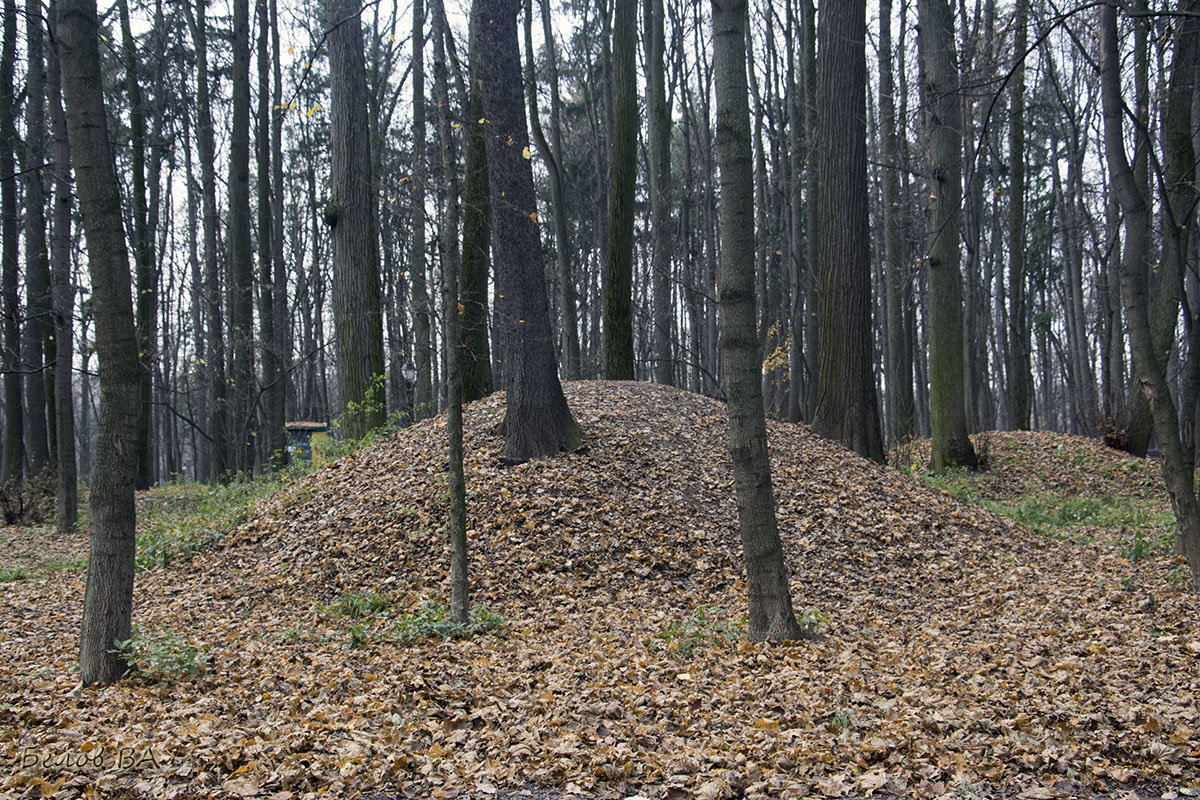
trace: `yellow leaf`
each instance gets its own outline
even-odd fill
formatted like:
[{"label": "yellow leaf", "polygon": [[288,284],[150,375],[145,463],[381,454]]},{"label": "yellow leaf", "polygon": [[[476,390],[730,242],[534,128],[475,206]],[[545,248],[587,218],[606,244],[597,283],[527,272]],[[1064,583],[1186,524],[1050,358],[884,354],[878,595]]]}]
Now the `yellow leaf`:
[{"label": "yellow leaf", "polygon": [[478,122],[479,125],[487,124],[488,120],[485,118],[480,118]]},{"label": "yellow leaf", "polygon": [[288,54],[290,55],[294,54],[294,47],[289,45],[288,50]]},{"label": "yellow leaf", "polygon": [[523,148],[522,154],[524,158],[528,160],[531,159],[531,155],[530,148],[527,146]]},{"label": "yellow leaf", "polygon": [[530,213],[529,218],[535,223],[539,222],[538,221],[538,216],[536,211]]}]

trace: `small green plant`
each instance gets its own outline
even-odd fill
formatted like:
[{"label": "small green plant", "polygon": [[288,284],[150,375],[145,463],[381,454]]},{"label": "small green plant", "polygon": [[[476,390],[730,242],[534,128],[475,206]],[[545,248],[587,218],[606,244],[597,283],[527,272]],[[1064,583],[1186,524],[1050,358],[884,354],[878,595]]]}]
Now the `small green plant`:
[{"label": "small green plant", "polygon": [[691,657],[695,650],[707,644],[721,645],[734,641],[744,635],[743,625],[731,619],[722,607],[702,605],[696,607],[690,616],[682,621],[673,623],[658,635],[668,650],[672,650],[685,657]]},{"label": "small green plant", "polygon": [[358,623],[351,628],[350,634],[349,649],[356,650],[365,648],[369,641],[369,635],[367,627],[362,623]]},{"label": "small green plant", "polygon": [[473,637],[502,627],[507,621],[502,615],[481,604],[472,604],[469,614],[469,622],[464,624],[453,621],[447,606],[437,601],[426,601],[412,611],[401,615],[389,633],[400,643],[406,644],[419,639],[438,639],[445,640]]},{"label": "small green plant", "polygon": [[376,616],[386,611],[390,606],[390,600],[385,596],[375,593],[364,593],[352,592],[341,596],[325,609],[337,617],[346,617],[359,619]]},{"label": "small green plant", "polygon": [[211,659],[209,655],[183,638],[168,631],[154,637],[145,637],[134,625],[129,639],[114,642],[114,648],[109,651],[116,654],[128,665],[126,675],[136,672],[148,678],[159,680],[182,677],[194,677],[200,674],[209,666]]},{"label": "small green plant", "polygon": [[827,723],[834,728],[838,733],[842,733],[853,727],[854,723],[854,719],[853,714],[848,710],[840,708],[837,712],[826,718]]},{"label": "small green plant", "polygon": [[1133,562],[1137,562],[1146,558],[1151,554],[1151,544],[1148,539],[1144,536],[1141,530],[1134,530],[1132,539],[1129,544],[1122,549],[1121,556]]},{"label": "small green plant", "polygon": [[1190,583],[1191,577],[1189,568],[1181,565],[1173,568],[1166,573],[1165,577],[1168,583],[1175,587],[1180,587],[1185,586]]},{"label": "small green plant", "polygon": [[822,633],[828,624],[828,618],[822,611],[815,609],[804,609],[801,613],[797,615],[797,621],[807,634],[818,635]]},{"label": "small green plant", "polygon": [[970,470],[965,467],[948,469],[940,475],[921,475],[926,484],[950,494],[954,498],[966,502],[976,502],[978,498],[976,483]]},{"label": "small green plant", "polygon": [[1136,588],[1136,581],[1135,577],[1131,575],[1121,579],[1118,583],[1125,592],[1133,592]]},{"label": "small green plant", "polygon": [[14,582],[29,579],[30,573],[23,567],[18,566],[0,570],[0,583]]}]

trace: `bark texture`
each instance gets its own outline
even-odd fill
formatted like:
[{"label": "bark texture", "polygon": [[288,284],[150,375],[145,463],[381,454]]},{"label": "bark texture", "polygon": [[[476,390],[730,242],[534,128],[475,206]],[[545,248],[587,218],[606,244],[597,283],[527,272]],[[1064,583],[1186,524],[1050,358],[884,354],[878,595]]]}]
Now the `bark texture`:
[{"label": "bark texture", "polygon": [[333,284],[335,325],[338,339],[339,372],[344,410],[344,435],[356,440],[386,421],[386,394],[378,249],[372,201],[373,186],[367,116],[366,77],[359,5],[356,0],[329,0],[328,14],[331,79],[331,160],[332,200],[324,216],[332,229],[334,272]]},{"label": "bark texture", "polygon": [[[1191,567],[1193,588],[1200,592],[1200,507],[1195,492],[1194,477],[1181,440],[1176,408],[1167,384],[1164,360],[1160,357],[1153,338],[1143,277],[1148,246],[1149,210],[1125,151],[1122,119],[1124,106],[1120,91],[1120,54],[1118,45],[1116,7],[1107,5],[1101,7],[1101,96],[1103,108],[1105,150],[1111,183],[1125,217],[1125,239],[1122,260],[1121,286],[1128,326],[1136,383],[1148,401],[1161,448],[1164,477],[1178,524],[1178,545]],[[1195,30],[1185,23],[1183,31]]]},{"label": "bark texture", "polygon": [[976,455],[968,434],[962,325],[962,302],[959,243],[962,194],[962,111],[954,34],[954,19],[947,0],[919,0],[919,51],[923,65],[926,126],[929,139],[929,189],[931,201],[928,255],[930,330],[929,374],[933,470],[939,474],[949,467],[976,467]]},{"label": "bark texture", "polygon": [[818,35],[821,43],[817,68],[817,125],[815,130],[818,298],[819,344],[817,399],[813,427],[820,436],[839,441],[862,456],[881,462],[884,457],[874,385],[870,282],[870,245],[866,163],[866,129],[865,0],[826,0],[820,10]]},{"label": "bark texture", "polygon": [[100,403],[94,473],[90,493],[90,548],[80,643],[80,678],[84,685],[116,681],[125,673],[126,663],[112,652],[115,641],[129,639],[134,574],[135,540],[134,484],[137,466],[136,435],[141,373],[134,322],[129,270],[117,178],[107,128],[98,46],[100,37],[95,0],[60,0],[58,31],[67,124],[81,214],[88,249],[98,358],[100,363]]},{"label": "bark texture", "polygon": [[721,206],[720,211],[721,257],[719,274],[720,332],[725,371],[731,454],[748,585],[749,637],[753,640],[781,641],[801,638],[804,634],[793,613],[787,571],[778,534],[762,398],[760,349],[756,329],[753,177],[746,68],[746,0],[713,0],[715,93],[717,101],[717,155],[720,171]]},{"label": "bark texture", "polygon": [[612,118],[608,224],[608,244],[604,280],[604,315],[605,377],[612,380],[634,380],[634,364],[632,300],[634,191],[636,177],[637,109],[634,66],[634,54],[636,35],[636,0],[615,0],[615,17],[613,23]]},{"label": "bark texture", "polygon": [[569,410],[557,375],[540,243],[531,162],[526,155],[530,144],[525,119],[516,19],[521,0],[476,0],[471,18],[477,44],[483,98],[488,167],[495,230],[496,324],[503,353],[503,386],[507,393],[503,458],[513,462],[549,456],[578,447],[581,433]]}]

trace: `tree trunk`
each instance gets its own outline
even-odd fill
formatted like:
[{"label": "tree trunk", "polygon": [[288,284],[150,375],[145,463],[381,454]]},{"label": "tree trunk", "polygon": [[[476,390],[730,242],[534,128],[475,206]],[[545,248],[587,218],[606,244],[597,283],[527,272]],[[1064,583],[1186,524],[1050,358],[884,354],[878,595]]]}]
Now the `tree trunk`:
[{"label": "tree trunk", "polygon": [[631,380],[635,379],[633,337],[632,299],[634,189],[636,178],[637,111],[634,57],[636,34],[636,0],[615,0],[615,17],[613,26],[612,73],[612,114],[607,257],[605,266],[604,323],[605,357],[605,378],[612,380]]},{"label": "tree trunk", "polygon": [[451,611],[453,620],[461,625],[469,623],[469,596],[466,527],[466,496],[463,449],[463,378],[460,327],[458,222],[460,218],[457,153],[452,128],[444,40],[449,34],[442,0],[432,0],[435,92],[437,100],[437,127],[441,148],[446,207],[443,219],[443,233],[440,237],[444,279],[443,287],[443,310],[445,327],[449,510],[448,517],[448,536],[451,554]]},{"label": "tree trunk", "polygon": [[366,77],[359,5],[356,0],[328,0],[329,49],[331,73],[331,160],[332,200],[325,212],[325,221],[332,229],[334,276],[334,316],[338,340],[339,374],[344,411],[344,434],[356,440],[386,422],[386,396],[377,240],[372,200],[374,185],[371,172],[366,97]]},{"label": "tree trunk", "polygon": [[548,456],[577,447],[582,435],[568,408],[557,374],[538,230],[531,162],[524,154],[530,145],[525,120],[516,17],[521,5],[520,0],[475,0],[471,19],[477,42],[482,89],[492,207],[495,211],[496,316],[503,353],[503,384],[507,393],[503,458],[513,462]]},{"label": "tree trunk", "polygon": [[650,162],[650,191],[653,250],[651,267],[653,302],[653,356],[655,381],[665,385],[673,385],[675,364],[671,345],[672,321],[672,242],[670,222],[671,178],[670,161],[671,109],[665,83],[665,28],[663,0],[645,0],[645,40],[647,69],[648,143]]},{"label": "tree trunk", "polygon": [[1026,49],[1028,0],[1016,0],[1014,56],[1017,60],[1012,75],[1009,131],[1010,187],[1009,210],[1009,335],[1008,396],[1011,427],[1022,430],[1029,430],[1032,405],[1032,391],[1030,330],[1026,295],[1025,232],[1026,220],[1025,197],[1025,136],[1024,131],[1025,101],[1024,54]]},{"label": "tree trunk", "polygon": [[13,81],[13,70],[17,32],[17,10],[14,0],[3,0],[3,43],[0,58],[0,277],[3,295],[3,355],[5,419],[3,462],[0,474],[0,487],[22,481],[25,456],[20,333],[19,260],[17,214],[16,173],[14,150],[16,137],[15,124],[16,111]]},{"label": "tree trunk", "polygon": [[60,0],[58,33],[69,141],[89,258],[96,337],[102,380],[95,469],[90,489],[90,550],[80,643],[80,679],[84,685],[113,682],[123,676],[127,665],[113,650],[116,641],[129,639],[135,559],[135,522],[134,489],[137,466],[136,443],[141,370],[134,321],[129,272],[117,178],[109,143],[98,47],[100,38],[95,0]]},{"label": "tree trunk", "polygon": [[138,468],[137,489],[148,489],[153,482],[152,381],[156,346],[153,317],[157,311],[154,242],[149,228],[147,203],[145,108],[138,71],[138,54],[130,23],[128,0],[119,0],[118,7],[122,32],[125,73],[130,109],[130,143],[132,174],[133,245],[135,265],[135,301],[139,354],[142,365],[141,398],[138,413]]},{"label": "tree trunk", "polygon": [[900,229],[899,157],[893,75],[891,37],[891,0],[883,0],[880,4],[880,28],[879,50],[880,76],[881,138],[883,161],[882,189],[886,267],[885,271],[888,350],[887,374],[890,447],[901,443],[914,435],[913,364],[905,327],[906,308],[912,301],[905,291],[908,284],[904,275],[905,268]]},{"label": "tree trunk", "polygon": [[232,350],[228,428],[230,435],[230,469],[236,473],[250,473],[253,469],[252,429],[256,380],[254,372],[253,283],[249,191],[250,63],[249,0],[234,0],[232,45],[233,55],[232,75],[233,95],[230,143],[229,180],[229,316],[230,346]]},{"label": "tree trunk", "polygon": [[872,371],[874,350],[872,342],[866,144],[865,0],[827,0],[820,13],[819,36],[823,44],[819,52],[817,98],[818,118],[815,147],[818,192],[817,196],[819,295],[819,385],[813,427],[819,435],[839,441],[862,456],[881,462],[884,458]]},{"label": "tree trunk", "polygon": [[930,348],[929,359],[932,453],[932,467],[938,474],[950,467],[976,467],[977,457],[968,435],[961,308],[961,283],[959,242],[962,193],[962,109],[955,52],[954,19],[948,0],[919,0],[919,52],[923,64],[924,102],[927,112],[931,204],[928,261],[930,300]]},{"label": "tree trunk", "polygon": [[46,245],[45,190],[41,166],[44,161],[45,122],[44,117],[45,83],[40,8],[34,0],[33,8],[27,7],[25,15],[28,63],[26,79],[26,132],[23,163],[25,189],[25,246],[27,313],[24,335],[25,404],[26,442],[30,477],[42,476],[51,469],[53,429],[47,410],[47,401],[54,398],[48,393],[53,375],[45,372],[45,361],[52,351],[48,345],[53,333],[48,254]]},{"label": "tree trunk", "polygon": [[414,346],[417,377],[414,417],[419,419],[436,413],[432,374],[431,307],[427,278],[425,216],[425,174],[426,140],[425,88],[423,55],[424,43],[424,0],[413,0],[413,36],[412,83],[413,92],[412,237],[409,273],[411,277],[415,341]]},{"label": "tree trunk", "polygon": [[[1193,471],[1187,462],[1178,426],[1176,409],[1166,380],[1165,365],[1153,339],[1143,279],[1148,248],[1149,211],[1125,152],[1122,121],[1124,109],[1120,91],[1120,55],[1118,45],[1116,7],[1101,6],[1101,93],[1103,108],[1105,147],[1111,183],[1125,217],[1125,240],[1122,261],[1122,291],[1130,338],[1136,382],[1148,402],[1158,434],[1165,480],[1177,520],[1179,544],[1191,567],[1193,588],[1200,593],[1200,509],[1195,492]],[[1195,45],[1195,28],[1186,20],[1177,31],[1175,58]]]},{"label": "tree trunk", "polygon": [[466,121],[466,143],[461,290],[460,300],[464,309],[461,320],[461,336],[463,379],[463,402],[470,402],[490,394],[494,390],[488,334],[488,278],[491,243],[491,214],[485,133],[483,102],[476,65],[476,55],[471,53],[470,107]]},{"label": "tree trunk", "polygon": [[756,327],[755,294],[755,247],[752,162],[746,66],[746,0],[713,0],[714,69],[717,104],[717,154],[720,166],[722,248],[719,286],[721,343],[726,379],[731,452],[739,514],[739,527],[747,573],[750,640],[779,641],[802,638],[805,633],[794,617],[785,561],[778,534],[761,389],[761,360]]},{"label": "tree trunk", "polygon": [[191,30],[196,59],[197,107],[197,146],[201,169],[201,177],[204,274],[203,294],[206,313],[206,335],[208,352],[204,367],[208,393],[208,479],[223,480],[229,467],[228,448],[224,328],[220,287],[220,268],[218,258],[218,219],[215,170],[216,156],[211,109],[210,76],[208,67],[207,46],[206,0],[196,0],[194,17],[189,4],[184,4]]},{"label": "tree trunk", "polygon": [[[57,465],[58,477],[56,527],[61,533],[73,530],[78,522],[78,501],[72,368],[75,288],[72,281],[70,252],[72,191],[70,171],[70,152],[66,121],[62,104],[61,68],[57,50],[52,50],[48,63],[48,94],[55,155],[51,250],[55,335],[55,393],[57,436]],[[56,0],[51,0],[47,15],[52,41],[58,41]]]},{"label": "tree trunk", "polygon": [[280,332],[276,327],[281,321],[275,307],[277,296],[276,273],[274,204],[283,202],[281,197],[272,198],[273,175],[271,145],[273,121],[283,110],[271,113],[269,32],[275,27],[267,1],[260,0],[258,7],[257,71],[258,77],[257,148],[257,209],[259,276],[259,318],[261,333],[264,426],[262,446],[266,457],[263,462],[276,470],[286,464],[287,455],[284,423],[284,374]]}]

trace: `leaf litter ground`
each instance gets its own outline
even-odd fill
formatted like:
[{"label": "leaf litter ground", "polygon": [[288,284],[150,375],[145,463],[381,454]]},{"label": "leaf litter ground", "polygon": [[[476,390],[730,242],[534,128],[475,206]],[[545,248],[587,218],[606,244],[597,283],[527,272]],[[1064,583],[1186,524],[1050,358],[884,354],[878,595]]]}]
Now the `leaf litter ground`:
[{"label": "leaf litter ground", "polygon": [[[736,635],[746,608],[723,407],[715,401],[650,384],[582,382],[565,387],[586,441],[580,452],[509,468],[499,466],[502,399],[496,395],[467,408],[466,435],[473,599],[508,619],[499,632],[464,640],[399,642],[390,633],[398,616],[446,594],[444,419],[429,420],[293,482],[219,545],[187,563],[138,573],[134,620],[144,633],[169,632],[208,653],[213,663],[200,677],[133,677],[113,687],[79,690],[74,663],[84,580],[79,571],[58,571],[4,584],[0,660],[0,755],[10,767],[1,797],[537,797],[560,796],[686,798],[845,796],[1055,797],[1156,790],[1170,798],[1200,795],[1200,602],[1176,579],[1179,566],[1169,552],[1127,559],[1127,530],[1093,529],[1085,536],[1049,537],[897,470],[869,463],[795,425],[770,424],[775,486],[795,605],[825,626],[824,640],[788,646],[756,645]],[[1081,439],[1047,434],[995,434],[989,444],[993,468],[977,485],[997,499],[1037,490],[1161,499],[1156,468]],[[357,619],[333,611],[349,593],[378,595],[388,610]],[[119,748],[148,749],[154,763],[118,764]],[[100,766],[61,763],[89,752]],[[37,754],[59,763],[21,767]]]}]

